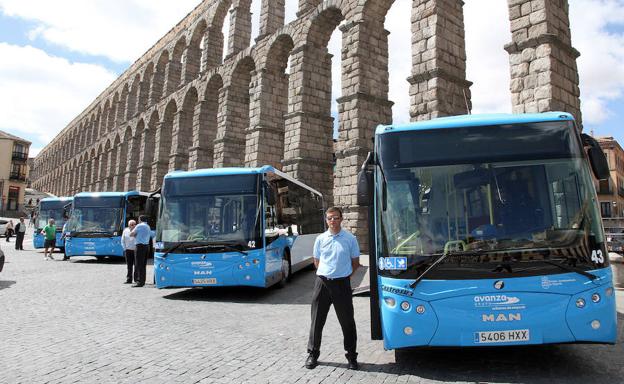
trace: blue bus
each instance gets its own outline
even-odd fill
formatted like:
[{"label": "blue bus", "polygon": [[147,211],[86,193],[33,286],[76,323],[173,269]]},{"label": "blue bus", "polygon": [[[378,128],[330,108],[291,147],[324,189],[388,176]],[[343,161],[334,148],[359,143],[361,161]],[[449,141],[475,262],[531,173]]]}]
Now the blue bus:
[{"label": "blue bus", "polygon": [[612,276],[590,167],[599,180],[608,177],[608,165],[601,149],[592,137],[580,134],[571,114],[552,112],[542,114],[457,116],[396,126],[381,126],[376,129],[374,147],[358,176],[358,203],[370,209],[371,334],[373,339],[383,339],[385,349],[398,349],[417,346],[483,346],[561,343],[616,343],[616,308]]},{"label": "blue bus", "polygon": [[160,197],[160,206],[156,237],[154,263],[156,288],[175,287],[221,286],[244,286],[267,287],[277,283],[281,286],[285,285],[291,274],[313,263],[313,246],[316,236],[325,230],[324,224],[323,199],[320,193],[270,166],[258,168],[224,168],[170,173],[165,176]]},{"label": "blue bus", "polygon": [[144,214],[150,217],[150,226],[154,226],[154,214],[149,212],[147,202],[150,197],[150,193],[134,191],[127,192],[81,192],[74,196],[71,217],[66,228],[66,256],[124,257],[124,253],[121,244],[121,235],[129,220],[135,219]]},{"label": "blue bus", "polygon": [[33,237],[33,248],[38,249],[44,247],[44,237],[41,233],[42,229],[48,224],[49,219],[54,219],[57,228],[56,239],[56,247],[63,251],[65,246],[64,239],[62,235],[62,229],[69,216],[73,199],[72,197],[49,197],[40,200],[38,208]]}]

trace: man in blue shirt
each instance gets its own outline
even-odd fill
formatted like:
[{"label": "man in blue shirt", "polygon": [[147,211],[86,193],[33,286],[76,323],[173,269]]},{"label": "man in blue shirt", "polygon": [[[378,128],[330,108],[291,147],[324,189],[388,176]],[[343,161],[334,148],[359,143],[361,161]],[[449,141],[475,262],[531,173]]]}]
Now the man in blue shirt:
[{"label": "man in blue shirt", "polygon": [[136,239],[135,264],[136,284],[132,287],[142,287],[145,285],[146,275],[146,267],[151,237],[151,229],[147,221],[147,216],[141,215],[139,218],[139,224],[131,231],[130,236]]},{"label": "man in blue shirt", "polygon": [[337,207],[331,207],[326,212],[326,219],[329,230],[317,237],[314,246],[314,264],[317,269],[311,309],[311,325],[308,344],[308,357],[305,364],[306,368],[311,369],[315,368],[318,364],[323,327],[326,321],[330,306],[333,304],[343,333],[345,350],[349,369],[358,369],[356,348],[357,338],[350,281],[350,277],[359,266],[359,247],[355,236],[341,228],[343,218],[341,209]]}]

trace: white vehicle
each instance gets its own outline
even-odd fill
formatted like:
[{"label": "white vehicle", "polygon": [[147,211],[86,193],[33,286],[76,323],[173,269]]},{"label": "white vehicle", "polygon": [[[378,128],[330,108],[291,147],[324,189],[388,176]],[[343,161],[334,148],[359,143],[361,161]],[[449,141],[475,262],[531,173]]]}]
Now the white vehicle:
[{"label": "white vehicle", "polygon": [[7,220],[0,219],[0,236],[6,236],[6,229],[8,222]]}]

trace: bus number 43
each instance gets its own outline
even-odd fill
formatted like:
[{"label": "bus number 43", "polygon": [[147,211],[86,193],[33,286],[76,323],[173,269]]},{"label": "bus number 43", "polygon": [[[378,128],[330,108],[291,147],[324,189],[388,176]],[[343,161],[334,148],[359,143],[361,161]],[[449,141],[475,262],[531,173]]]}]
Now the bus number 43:
[{"label": "bus number 43", "polygon": [[591,260],[596,264],[600,264],[604,263],[604,257],[602,252],[599,248],[598,250],[594,250],[592,251]]}]

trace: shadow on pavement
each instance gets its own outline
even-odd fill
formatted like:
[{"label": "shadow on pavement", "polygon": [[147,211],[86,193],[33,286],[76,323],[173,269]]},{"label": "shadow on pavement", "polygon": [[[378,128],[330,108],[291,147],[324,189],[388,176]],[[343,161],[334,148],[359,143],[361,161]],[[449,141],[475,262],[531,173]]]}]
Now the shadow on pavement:
[{"label": "shadow on pavement", "polygon": [[[608,356],[624,356],[624,315],[618,313],[618,344],[613,346],[593,344],[522,346],[514,347],[458,348],[432,348],[412,349],[395,351],[395,363],[380,365],[362,363],[360,371],[391,373],[398,375],[415,375],[425,379],[442,381],[495,382],[562,382],[569,383],[573,382],[610,383],[622,382],[619,370],[609,366]],[[319,361],[319,365],[335,365],[332,363],[325,364]]]},{"label": "shadow on pavement", "polygon": [[0,290],[4,289],[9,288],[13,285],[16,284],[16,281],[4,281],[0,280]]},{"label": "shadow on pavement", "polygon": [[287,284],[285,288],[278,288],[274,286],[268,288],[246,287],[200,287],[187,289],[164,296],[165,299],[175,300],[198,301],[223,302],[267,304],[294,304],[309,305],[311,302],[311,297],[315,274],[312,270],[304,270],[294,274],[291,279]]},{"label": "shadow on pavement", "polygon": [[[125,264],[125,259],[122,257],[113,256],[111,257],[100,257],[84,256],[86,257],[80,256],[74,256],[76,257],[71,257],[69,261],[72,263],[81,264]],[[147,265],[152,265],[149,261]]]}]

